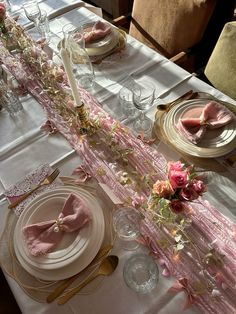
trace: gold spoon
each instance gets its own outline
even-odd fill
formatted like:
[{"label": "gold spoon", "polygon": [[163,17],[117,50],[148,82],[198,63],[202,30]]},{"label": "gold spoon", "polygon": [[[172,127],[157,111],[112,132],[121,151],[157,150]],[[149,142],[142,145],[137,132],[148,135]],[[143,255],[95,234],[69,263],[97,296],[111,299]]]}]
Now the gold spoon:
[{"label": "gold spoon", "polygon": [[82,283],[76,287],[72,289],[58,299],[58,304],[60,305],[64,304],[69,300],[76,294],[84,287],[90,282],[98,276],[101,275],[105,276],[108,275],[112,274],[116,268],[119,260],[117,256],[113,255],[110,255],[103,259],[103,260],[97,270],[93,273]]}]

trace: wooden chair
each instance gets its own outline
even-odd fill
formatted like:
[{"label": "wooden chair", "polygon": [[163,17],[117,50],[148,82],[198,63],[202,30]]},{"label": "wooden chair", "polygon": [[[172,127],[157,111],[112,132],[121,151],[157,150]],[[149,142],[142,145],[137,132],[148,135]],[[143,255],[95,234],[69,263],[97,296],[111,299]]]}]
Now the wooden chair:
[{"label": "wooden chair", "polygon": [[[114,25],[126,27],[125,23],[130,22],[129,31],[130,35],[149,46],[189,71],[196,71],[209,57],[213,49],[219,35],[225,23],[230,20],[228,11],[233,13],[235,0],[229,0],[225,1],[219,0],[187,0],[177,1],[155,0],[148,0],[148,2],[141,0],[134,0],[132,12],[129,17],[121,17],[114,20]],[[222,16],[215,22],[214,14],[218,15],[221,10]],[[222,4],[225,8],[222,12]],[[204,36],[207,32],[208,37]]]}]

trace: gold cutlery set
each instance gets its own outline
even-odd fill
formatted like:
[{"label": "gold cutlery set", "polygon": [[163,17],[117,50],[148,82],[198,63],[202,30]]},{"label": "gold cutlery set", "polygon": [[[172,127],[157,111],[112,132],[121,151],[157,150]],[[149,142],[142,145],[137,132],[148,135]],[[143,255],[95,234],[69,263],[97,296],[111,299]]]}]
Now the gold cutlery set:
[{"label": "gold cutlery set", "polygon": [[104,276],[108,276],[112,274],[115,270],[118,264],[119,260],[117,256],[113,255],[109,255],[103,259],[102,260],[99,266],[95,271],[96,272],[92,272],[90,276],[77,286],[78,287],[73,288],[60,297],[59,297],[58,302],[59,306],[64,304],[68,301],[75,295],[84,287],[98,276],[102,275]]},{"label": "gold cutlery set", "polygon": [[115,269],[118,263],[118,257],[111,255],[107,255],[113,247],[110,244],[101,248],[92,262],[87,266],[85,270],[89,269],[99,263],[99,267],[95,271],[90,274],[88,278],[87,278],[78,285],[62,295],[63,292],[78,278],[81,273],[75,275],[60,282],[53,292],[50,293],[47,298],[47,302],[49,303],[53,302],[56,298],[60,297],[58,300],[58,304],[64,304],[90,282],[94,279],[99,275],[110,275]]}]

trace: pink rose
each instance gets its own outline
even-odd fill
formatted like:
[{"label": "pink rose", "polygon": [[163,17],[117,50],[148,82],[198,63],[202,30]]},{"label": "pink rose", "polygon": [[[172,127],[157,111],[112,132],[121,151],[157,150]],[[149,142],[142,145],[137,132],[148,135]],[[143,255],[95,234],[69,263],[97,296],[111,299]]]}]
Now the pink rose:
[{"label": "pink rose", "polygon": [[185,187],[188,181],[188,176],[187,172],[183,171],[171,170],[169,173],[169,180],[171,185],[173,189],[180,188],[181,188]]},{"label": "pink rose", "polygon": [[203,181],[199,180],[194,180],[192,184],[192,186],[195,191],[198,195],[202,195],[202,192],[203,194],[206,190],[206,187]]},{"label": "pink rose", "polygon": [[198,196],[197,192],[190,186],[188,187],[186,187],[182,188],[179,194],[181,198],[182,199],[186,201],[190,201],[196,199]]},{"label": "pink rose", "polygon": [[174,213],[178,214],[184,211],[184,207],[181,201],[179,200],[172,200],[170,203],[170,208]]},{"label": "pink rose", "polygon": [[1,21],[5,18],[6,12],[6,8],[4,3],[0,3],[0,21]]},{"label": "pink rose", "polygon": [[174,192],[174,191],[169,181],[160,181],[158,180],[153,186],[153,192],[157,194],[160,198],[169,198]]},{"label": "pink rose", "polygon": [[183,169],[183,164],[179,161],[175,162],[168,162],[167,167],[167,171],[168,173],[173,170],[180,171],[184,170]]}]

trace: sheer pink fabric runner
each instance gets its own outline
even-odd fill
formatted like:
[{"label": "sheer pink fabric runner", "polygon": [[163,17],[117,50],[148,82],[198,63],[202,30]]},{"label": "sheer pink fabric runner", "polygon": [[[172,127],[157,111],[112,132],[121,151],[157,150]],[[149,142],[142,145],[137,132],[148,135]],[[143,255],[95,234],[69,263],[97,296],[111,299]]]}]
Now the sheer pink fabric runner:
[{"label": "sheer pink fabric runner", "polygon": [[[44,108],[49,119],[65,137],[76,150],[83,160],[86,170],[100,182],[105,183],[113,190],[115,194],[127,204],[138,205],[146,203],[150,192],[149,186],[158,179],[162,180],[166,179],[165,169],[167,160],[158,151],[146,145],[132,135],[130,131],[102,110],[94,98],[87,92],[80,89],[81,96],[89,110],[91,120],[99,117],[101,127],[93,136],[81,137],[77,134],[76,130],[72,127],[57,113],[49,96],[41,87],[40,79],[36,78],[21,59],[17,59],[10,55],[0,43],[0,59],[17,79],[23,83]],[[150,220],[147,212],[142,210],[145,217],[141,229],[143,240],[149,247],[152,253],[161,263],[169,273],[185,284],[184,289],[188,298],[193,295],[191,299],[200,309],[204,313],[234,313],[236,306],[236,284],[235,280],[236,262],[235,240],[236,226],[204,199],[200,198],[195,201],[189,203],[189,218],[193,221],[189,225],[188,234],[189,240],[192,244],[190,248],[181,252],[181,256],[177,259],[173,256],[173,251],[172,247],[175,242],[170,230],[164,227],[159,228]],[[216,259],[222,257],[223,263],[218,267],[204,262],[209,260],[209,254]]]}]

